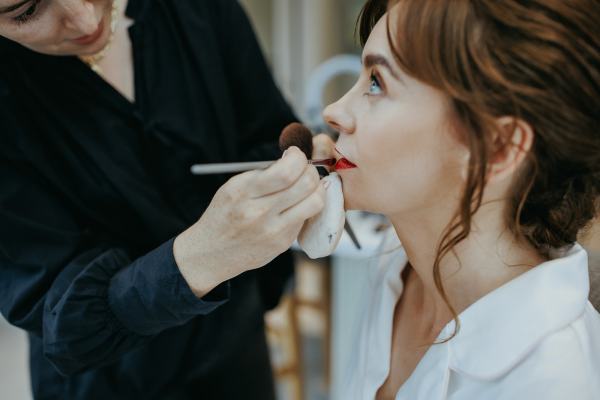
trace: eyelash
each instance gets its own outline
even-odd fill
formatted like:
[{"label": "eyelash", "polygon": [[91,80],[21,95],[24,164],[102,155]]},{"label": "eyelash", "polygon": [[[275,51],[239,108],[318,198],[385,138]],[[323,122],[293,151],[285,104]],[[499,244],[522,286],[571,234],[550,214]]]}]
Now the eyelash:
[{"label": "eyelash", "polygon": [[23,24],[27,22],[35,16],[37,9],[38,6],[41,1],[42,0],[33,0],[33,3],[21,14],[13,18],[14,21],[18,24]]},{"label": "eyelash", "polygon": [[375,94],[371,93],[371,89],[372,89],[374,85],[377,85],[379,89],[383,92],[383,87],[380,81],[380,79],[375,72],[371,72],[370,77],[370,83],[369,90],[363,95],[368,96],[377,96],[380,94]]}]

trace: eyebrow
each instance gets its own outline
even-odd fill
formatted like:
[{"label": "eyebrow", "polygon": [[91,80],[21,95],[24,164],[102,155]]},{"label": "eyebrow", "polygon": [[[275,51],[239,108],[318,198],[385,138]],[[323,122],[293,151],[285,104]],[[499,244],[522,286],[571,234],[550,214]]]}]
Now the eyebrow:
[{"label": "eyebrow", "polygon": [[8,6],[1,8],[0,9],[0,14],[4,14],[18,9],[24,5],[31,2],[33,0],[25,0],[16,4],[10,5],[12,6]]},{"label": "eyebrow", "polygon": [[396,80],[401,80],[398,74],[393,68],[391,64],[387,59],[387,58],[382,55],[378,54],[369,54],[364,57],[363,63],[366,68],[370,68],[376,65],[384,66]]}]

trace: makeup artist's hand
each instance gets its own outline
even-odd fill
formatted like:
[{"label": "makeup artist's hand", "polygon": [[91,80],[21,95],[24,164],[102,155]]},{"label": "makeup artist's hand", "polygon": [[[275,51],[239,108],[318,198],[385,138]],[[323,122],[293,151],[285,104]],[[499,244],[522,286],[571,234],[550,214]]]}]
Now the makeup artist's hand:
[{"label": "makeup artist's hand", "polygon": [[[335,143],[329,135],[323,133],[313,136],[313,150],[312,159],[315,160],[326,159],[331,158],[335,158]],[[330,173],[333,169],[333,167],[326,167]]]},{"label": "makeup artist's hand", "polygon": [[320,212],[324,205],[325,193],[315,166],[309,165],[305,155],[296,147],[291,147],[278,162],[266,170],[252,171],[235,176],[219,189],[209,206],[198,222],[175,239],[173,250],[178,267],[192,290],[198,297],[202,297],[221,283],[251,269],[262,267],[289,248],[298,235],[305,221]]}]

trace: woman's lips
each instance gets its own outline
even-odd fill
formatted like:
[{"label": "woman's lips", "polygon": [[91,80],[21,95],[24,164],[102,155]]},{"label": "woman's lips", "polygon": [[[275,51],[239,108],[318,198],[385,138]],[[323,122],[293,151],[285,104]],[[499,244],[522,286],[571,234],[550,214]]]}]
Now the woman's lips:
[{"label": "woman's lips", "polygon": [[357,168],[357,166],[351,162],[341,153],[337,147],[335,148],[336,152],[342,157],[335,163],[334,170],[341,170],[348,169]]},{"label": "woman's lips", "polygon": [[104,24],[100,22],[97,29],[94,33],[74,39],[73,38],[73,42],[79,45],[88,45],[93,43],[100,38],[103,32],[103,28]]},{"label": "woman's lips", "polygon": [[345,158],[340,158],[336,163],[334,169],[337,170],[349,169],[356,168],[357,166]]}]

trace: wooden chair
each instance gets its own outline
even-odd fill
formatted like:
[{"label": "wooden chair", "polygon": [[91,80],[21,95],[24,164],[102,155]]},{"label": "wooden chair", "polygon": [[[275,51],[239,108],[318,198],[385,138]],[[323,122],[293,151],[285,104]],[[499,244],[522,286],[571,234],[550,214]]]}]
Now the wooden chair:
[{"label": "wooden chair", "polygon": [[276,381],[284,388],[283,392],[288,394],[284,397],[293,400],[304,400],[305,396],[304,388],[305,384],[303,370],[303,362],[301,340],[302,342],[301,333],[298,325],[297,300],[294,293],[288,293],[283,297],[281,302],[277,308],[268,313],[265,317],[267,337],[271,348],[271,359],[273,367],[273,371]]},{"label": "wooden chair", "polygon": [[306,387],[308,376],[304,375],[303,367],[306,368],[306,361],[303,356],[303,335],[321,338],[322,342],[321,352],[323,359],[309,361],[313,364],[323,362],[317,369],[323,373],[323,387],[316,390],[327,392],[330,384],[331,318],[331,267],[328,259],[310,260],[303,254],[296,252],[295,257],[296,271],[294,288],[284,295],[281,302],[277,308],[266,315],[266,331],[271,350],[272,363],[275,377],[286,399],[297,400],[305,400],[307,393]]}]

